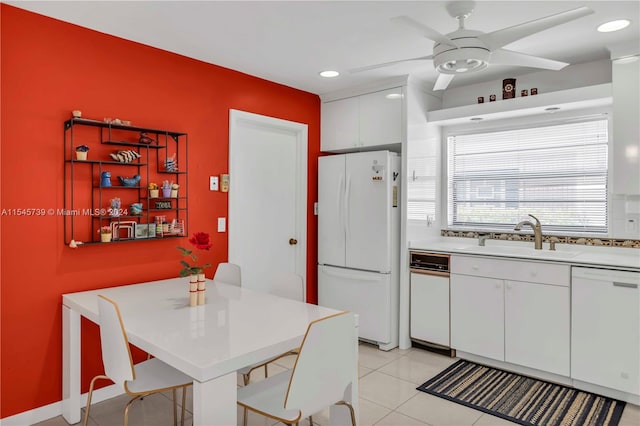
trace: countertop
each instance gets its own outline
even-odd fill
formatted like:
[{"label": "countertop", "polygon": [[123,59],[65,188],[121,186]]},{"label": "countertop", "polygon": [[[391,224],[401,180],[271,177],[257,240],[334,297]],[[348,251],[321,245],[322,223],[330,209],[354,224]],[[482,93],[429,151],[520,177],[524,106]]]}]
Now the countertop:
[{"label": "countertop", "polygon": [[409,250],[449,253],[454,254],[475,255],[557,262],[579,266],[586,266],[622,269],[636,271],[640,271],[640,250],[636,248],[592,246],[569,244],[556,244],[556,251],[549,250],[549,245],[545,243],[542,250],[534,250],[532,242],[526,242],[495,240],[486,240],[484,247],[479,246],[477,239],[469,238],[441,237],[428,240],[418,241],[409,241]]}]

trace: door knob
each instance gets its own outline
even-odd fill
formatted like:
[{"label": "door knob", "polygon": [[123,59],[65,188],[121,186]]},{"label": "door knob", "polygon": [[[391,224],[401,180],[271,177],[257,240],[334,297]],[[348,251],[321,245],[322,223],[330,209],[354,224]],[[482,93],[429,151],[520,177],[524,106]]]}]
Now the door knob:
[{"label": "door knob", "polygon": [[298,241],[296,239],[292,238],[289,239],[289,244],[292,245],[296,245]]}]

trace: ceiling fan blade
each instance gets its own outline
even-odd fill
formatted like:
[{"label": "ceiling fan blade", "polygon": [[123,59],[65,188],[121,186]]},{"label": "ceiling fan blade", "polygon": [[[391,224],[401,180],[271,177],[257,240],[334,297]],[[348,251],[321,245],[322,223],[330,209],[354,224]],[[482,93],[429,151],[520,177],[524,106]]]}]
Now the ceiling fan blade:
[{"label": "ceiling fan blade", "polygon": [[582,7],[570,10],[510,27],[495,31],[490,33],[479,35],[478,37],[491,51],[500,48],[520,39],[553,27],[593,13],[595,12],[587,7]]},{"label": "ceiling fan blade", "polygon": [[440,73],[434,85],[433,89],[434,91],[445,90],[448,86],[455,76],[455,74],[448,74]]},{"label": "ceiling fan blade", "polygon": [[351,69],[348,71],[351,73],[356,73],[371,70],[388,66],[404,62],[418,60],[426,60],[433,59],[432,55],[427,56],[419,57],[393,61],[362,67]]},{"label": "ceiling fan blade", "polygon": [[491,53],[491,58],[490,63],[493,65],[512,65],[537,68],[555,70],[559,70],[569,65],[568,63],[544,58],[521,53],[504,49],[497,49]]},{"label": "ceiling fan blade", "polygon": [[413,28],[417,30],[421,34],[425,37],[436,42],[458,48],[458,45],[446,36],[431,28],[406,16],[400,16],[391,18],[393,22],[405,25]]}]

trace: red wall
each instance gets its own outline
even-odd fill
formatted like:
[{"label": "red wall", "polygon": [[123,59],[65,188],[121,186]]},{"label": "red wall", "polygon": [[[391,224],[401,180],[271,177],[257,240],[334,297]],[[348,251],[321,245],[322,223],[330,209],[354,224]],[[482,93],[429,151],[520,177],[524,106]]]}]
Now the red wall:
[{"label": "red wall", "polygon": [[[216,264],[227,259],[227,234],[216,233],[214,217],[227,216],[227,197],[225,193],[208,191],[208,175],[218,175],[228,171],[228,131],[229,109],[237,109],[309,124],[308,191],[308,265],[307,270],[309,302],[316,302],[316,220],[312,213],[317,194],[317,160],[319,149],[320,100],[317,96],[237,72],[82,28],[1,4],[1,115],[0,197],[2,209],[36,208],[55,209],[63,207],[63,123],[74,109],[81,110],[85,118],[101,119],[108,117],[131,120],[135,125],[183,131],[189,133],[189,230],[209,232],[213,239],[213,249],[203,261]],[[1,275],[0,419],[61,400],[61,294],[176,276],[180,267],[176,240],[90,246],[73,250],[63,245],[63,217],[52,215],[29,217],[6,214],[1,217],[0,233]],[[90,378],[101,371],[97,326],[83,322],[83,391],[87,390]]]}]

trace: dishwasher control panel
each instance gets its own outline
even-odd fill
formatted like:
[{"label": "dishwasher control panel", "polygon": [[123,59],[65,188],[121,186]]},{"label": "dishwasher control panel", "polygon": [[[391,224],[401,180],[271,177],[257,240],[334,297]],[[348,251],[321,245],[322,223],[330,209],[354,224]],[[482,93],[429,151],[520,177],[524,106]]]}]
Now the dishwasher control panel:
[{"label": "dishwasher control panel", "polygon": [[429,271],[449,273],[449,255],[440,253],[413,252],[413,250],[410,254],[410,269],[414,270]]}]

